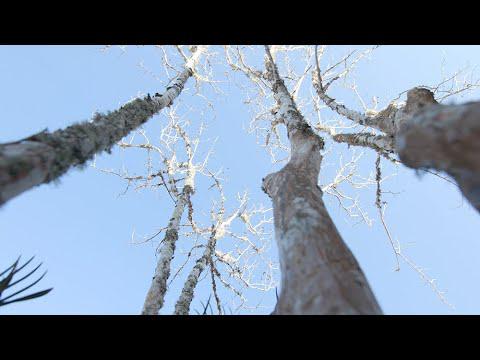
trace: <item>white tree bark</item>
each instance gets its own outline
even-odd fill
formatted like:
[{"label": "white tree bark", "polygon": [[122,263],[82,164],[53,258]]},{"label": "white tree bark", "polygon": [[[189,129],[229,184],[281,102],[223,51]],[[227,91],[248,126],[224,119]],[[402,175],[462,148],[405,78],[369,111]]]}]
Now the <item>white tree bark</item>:
[{"label": "white tree bark", "polygon": [[[157,315],[164,303],[164,299],[167,289],[167,281],[170,275],[170,266],[174,253],[181,219],[186,206],[189,202],[194,189],[191,185],[185,185],[182,192],[179,196],[163,240],[153,279],[145,300],[142,312],[142,315]],[[194,179],[189,179],[191,184]]]},{"label": "white tree bark", "polygon": [[128,103],[117,110],[107,114],[98,114],[90,121],[70,126],[65,129],[56,131],[52,133],[46,131],[15,142],[0,144],[0,205],[27,190],[35,186],[57,179],[72,167],[84,164],[96,154],[105,151],[109,152],[116,143],[165,107],[171,105],[174,100],[181,92],[186,82],[193,74],[193,70],[205,48],[201,45],[187,61],[183,70],[166,90],[163,95],[152,97],[148,96],[142,99],[136,99]]},{"label": "white tree bark", "polygon": [[291,147],[291,157],[287,165],[278,172],[268,175],[263,182],[263,188],[273,201],[275,230],[275,236],[278,247],[281,271],[281,292],[273,314],[381,314],[381,310],[363,272],[351,252],[341,238],[322,201],[322,190],[317,186],[322,157],[320,151],[323,147],[323,141],[311,128],[298,110],[282,79],[267,47],[266,76],[271,84],[275,99],[279,107],[275,120],[281,121],[286,125]]},{"label": "white tree bark", "polygon": [[188,315],[193,298],[195,289],[199,281],[201,275],[207,266],[208,265],[213,266],[212,258],[215,253],[216,244],[220,239],[224,237],[232,222],[244,209],[246,200],[244,198],[237,210],[225,219],[223,217],[223,213],[224,209],[221,210],[221,214],[218,219],[217,223],[211,228],[211,234],[201,257],[196,262],[185,282],[181,293],[176,303],[174,314],[177,315]]},{"label": "white tree bark", "polygon": [[346,143],[350,145],[369,147],[377,151],[390,152],[395,152],[395,145],[394,138],[390,136],[378,135],[368,133],[348,134],[343,134],[338,134],[331,136],[335,141],[340,142]]},{"label": "white tree bark", "polygon": [[186,147],[186,151],[188,156],[187,169],[183,188],[181,193],[176,195],[176,204],[171,218],[168,225],[162,244],[154,275],[143,306],[142,315],[158,315],[159,310],[162,308],[167,290],[167,281],[170,275],[170,267],[174,254],[181,220],[186,206],[192,206],[190,198],[194,191],[194,183],[196,172],[196,168],[193,162],[194,151],[192,149],[190,141],[184,131],[178,126],[177,130],[184,139]]},{"label": "white tree bark", "polygon": [[200,277],[202,273],[210,261],[212,261],[212,257],[214,253],[215,246],[217,238],[216,232],[214,228],[206,246],[204,252],[200,258],[196,261],[195,265],[188,276],[183,288],[180,296],[176,303],[175,308],[174,315],[189,315],[190,305],[193,299],[195,289],[198,283]]}]

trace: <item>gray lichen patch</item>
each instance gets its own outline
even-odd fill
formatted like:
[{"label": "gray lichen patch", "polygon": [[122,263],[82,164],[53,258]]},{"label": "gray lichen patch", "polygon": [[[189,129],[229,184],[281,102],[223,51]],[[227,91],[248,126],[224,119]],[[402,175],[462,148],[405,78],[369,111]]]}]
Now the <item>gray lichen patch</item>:
[{"label": "gray lichen patch", "polygon": [[52,133],[44,132],[31,137],[29,141],[39,142],[49,146],[51,150],[55,154],[53,163],[49,170],[46,182],[49,182],[63,175],[70,167],[80,165],[91,159],[94,155],[103,151],[110,152],[112,147],[126,135],[143,124],[159,110],[157,105],[153,102],[145,99],[136,99],[122,107],[118,110],[104,114],[97,113],[91,122],[84,122],[70,126],[65,129],[56,131]]}]

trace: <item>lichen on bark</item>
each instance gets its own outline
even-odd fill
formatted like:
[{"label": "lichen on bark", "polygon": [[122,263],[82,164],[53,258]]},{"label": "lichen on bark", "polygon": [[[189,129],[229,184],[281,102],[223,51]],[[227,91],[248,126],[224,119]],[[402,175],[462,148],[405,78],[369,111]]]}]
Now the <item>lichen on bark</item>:
[{"label": "lichen on bark", "polygon": [[97,113],[92,120],[72,125],[66,128],[52,132],[46,130],[21,140],[0,145],[0,205],[23,192],[35,186],[57,180],[71,168],[77,166],[81,167],[96,154],[106,151],[110,152],[112,147],[125,136],[140,126],[166,106],[170,106],[174,100],[181,92],[186,82],[194,73],[194,68],[206,47],[200,46],[185,63],[184,69],[173,81],[163,94],[157,94],[153,97],[148,96],[130,101],[117,110],[103,114]]},{"label": "lichen on bark", "polygon": [[285,124],[291,147],[290,160],[282,169],[265,177],[262,183],[262,189],[272,198],[274,214],[275,237],[279,251],[279,257],[281,272],[281,291],[273,314],[380,314],[381,310],[359,265],[339,234],[322,201],[322,192],[318,185],[318,179],[322,158],[320,151],[324,148],[324,140],[313,131],[298,109],[292,97],[279,74],[268,47],[266,47],[266,78],[271,81],[273,94],[276,101],[278,110],[275,114],[275,120]]},{"label": "lichen on bark", "polygon": [[147,293],[142,311],[142,315],[158,315],[159,311],[163,306],[164,302],[164,298],[167,291],[167,281],[170,275],[170,265],[174,255],[180,224],[185,208],[190,201],[190,197],[193,192],[193,188],[187,184],[183,189],[177,200],[172,216],[169,222],[167,230],[163,239],[154,275],[149,289]]}]

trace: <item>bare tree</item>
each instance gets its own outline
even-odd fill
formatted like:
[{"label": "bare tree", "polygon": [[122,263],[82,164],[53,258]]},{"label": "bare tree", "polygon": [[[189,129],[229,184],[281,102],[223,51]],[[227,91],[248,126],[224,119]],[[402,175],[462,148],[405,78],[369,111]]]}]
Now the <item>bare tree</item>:
[{"label": "bare tree", "polygon": [[[381,172],[381,158],[417,169],[432,169],[446,172],[455,179],[466,198],[480,211],[480,128],[476,116],[480,109],[477,102],[458,105],[446,105],[439,103],[449,96],[473,88],[472,83],[440,94],[439,87],[419,86],[407,91],[404,104],[393,101],[383,110],[370,109],[363,102],[355,86],[350,87],[364,105],[364,112],[354,111],[330,95],[332,85],[349,76],[358,62],[372,53],[377,45],[356,55],[354,51],[322,71],[321,60],[326,47],[274,45],[262,47],[224,46],[223,66],[245,75],[256,92],[252,97],[247,88],[245,103],[256,106],[249,130],[280,168],[262,179],[262,188],[272,201],[273,209],[252,203],[247,191],[237,194],[238,204],[230,204],[224,193],[225,180],[221,178],[221,171],[211,171],[209,161],[212,148],[202,155],[198,150],[203,134],[203,122],[196,134],[188,127],[203,120],[201,111],[187,111],[182,116],[173,104],[189,78],[194,77],[196,93],[211,108],[213,102],[199,88],[207,83],[217,95],[221,94],[220,81],[210,72],[212,59],[219,60],[215,51],[204,46],[189,46],[189,56],[185,46],[157,46],[166,73],[177,72],[163,94],[136,99],[107,115],[96,115],[93,121],[71,126],[53,133],[43,132],[16,142],[0,145],[0,204],[34,186],[54,180],[73,166],[83,164],[96,154],[117,144],[123,149],[137,149],[147,153],[146,175],[132,175],[128,171],[100,170],[118,177],[136,189],[162,189],[172,202],[169,211],[170,217],[157,232],[145,238],[143,243],[159,237],[156,265],[141,313],[145,315],[158,315],[169,299],[175,299],[173,314],[186,315],[193,311],[195,296],[200,286],[208,286],[210,293],[207,303],[202,305],[204,314],[215,303],[215,313],[226,314],[224,298],[228,292],[239,304],[237,308],[247,307],[247,290],[268,292],[276,288],[275,274],[276,264],[264,254],[272,232],[267,228],[273,224],[281,274],[281,288],[273,314],[382,314],[381,309],[362,269],[341,236],[325,206],[324,195],[338,202],[348,215],[368,224],[372,222],[356,197],[341,188],[347,184],[353,191],[370,187],[375,188],[375,206],[397,259],[402,258],[426,281],[444,302],[443,295],[428,276],[402,252],[391,236],[385,220],[381,184],[386,179]],[[373,150],[378,154],[374,170],[369,176],[360,176],[357,165],[363,153],[353,152],[351,159],[340,158],[334,165],[336,170],[334,176],[319,183],[320,170],[328,166],[324,158],[334,150],[326,146],[328,141]],[[158,145],[140,126],[165,107],[167,122],[162,128]],[[195,204],[196,193],[213,189],[219,193],[209,209],[209,219],[204,218],[206,204]],[[331,109],[339,119],[325,121],[320,114],[322,109]],[[261,49],[264,56],[257,57],[253,66],[247,60],[249,53]],[[182,283],[180,294],[173,294],[171,285],[175,280]],[[141,142],[121,140],[130,133],[140,135]],[[294,63],[292,54],[301,53],[302,61]],[[151,160],[152,153],[159,157],[156,167]],[[205,61],[201,72],[199,62],[201,55]],[[264,269],[262,278],[257,276],[259,268]],[[145,72],[151,73],[142,62],[140,66]],[[178,62],[170,61],[174,54]]]},{"label": "bare tree", "polygon": [[[431,279],[401,251],[399,245],[394,243],[384,220],[380,184],[383,180],[378,159],[376,166],[376,174],[364,179],[358,177],[356,165],[361,153],[339,167],[335,177],[329,182],[319,186],[318,179],[324,148],[324,140],[317,132],[323,132],[335,141],[372,148],[391,161],[399,162],[393,158],[395,144],[393,137],[374,133],[347,134],[337,133],[334,129],[350,126],[330,126],[321,121],[313,127],[304,117],[300,108],[307,106],[300,94],[302,85],[312,67],[308,62],[303,71],[298,75],[285,57],[286,75],[292,87],[289,91],[279,72],[275,59],[277,53],[300,50],[305,52],[305,59],[314,58],[312,84],[317,94],[312,94],[311,103],[317,113],[321,106],[320,101],[339,114],[364,126],[372,126],[359,119],[356,114],[327,95],[327,90],[336,80],[346,77],[356,63],[372,51],[375,47],[364,52],[342,71],[335,73],[336,63],[320,76],[318,48],[312,47],[266,46],[265,70],[261,71],[247,64],[246,57],[239,47],[225,47],[226,61],[232,70],[242,72],[255,84],[260,95],[246,102],[257,102],[261,109],[255,116],[250,129],[263,136],[264,144],[276,164],[288,161],[282,169],[265,177],[262,188],[273,200],[275,237],[279,251],[281,274],[281,291],[274,314],[380,314],[381,310],[360,267],[338,232],[323,203],[323,193],[333,196],[351,217],[358,216],[367,223],[371,222],[356,199],[340,191],[340,183],[347,182],[357,189],[368,186],[376,186],[376,205],[380,212],[382,221],[397,258],[401,257],[429,284],[442,300],[446,301]],[[190,312],[195,290],[206,269],[210,270],[213,294],[220,315],[222,311],[219,296],[216,290],[215,277],[228,288],[233,288],[223,280],[220,272],[215,265],[215,260],[228,265],[232,257],[227,258],[217,247],[218,242],[224,235],[232,220],[246,213],[239,208],[225,219],[223,204],[219,210],[211,227],[198,227],[193,220],[193,206],[190,199],[190,189],[185,184],[182,191],[170,191],[178,196],[188,198],[190,232],[205,237],[205,245],[194,244],[188,253],[187,260],[191,258],[194,262],[175,305],[175,314],[186,314]],[[143,314],[157,314],[163,305],[173,256],[185,203],[175,197],[174,215],[166,229],[174,229],[175,236],[170,237],[167,230],[162,246],[155,276],[144,306]],[[390,110],[381,112],[367,110],[365,117],[377,119],[377,129],[389,134],[398,126],[389,122]],[[401,113],[410,113],[423,105],[415,105],[407,100],[408,105]],[[266,100],[270,91],[276,105],[269,110]],[[280,133],[280,125],[285,125],[288,142],[284,142],[284,138]],[[204,250],[200,255],[192,256],[194,248]],[[278,159],[279,151],[288,153],[287,157]],[[245,272],[244,268],[238,272],[240,279]],[[260,124],[261,119],[268,123],[264,128]],[[197,81],[213,81],[199,77]],[[221,183],[214,176],[218,189]],[[355,136],[355,142],[345,140]],[[238,291],[232,290],[241,298],[242,294]],[[185,262],[174,276],[185,267]],[[182,137],[186,139],[187,135],[184,131]],[[408,92],[409,99],[414,92]],[[325,82],[322,77],[330,77]]]},{"label": "bare tree", "polygon": [[[181,220],[186,207],[192,208],[191,196],[194,192],[194,182],[196,173],[203,170],[206,162],[204,162],[199,165],[194,165],[194,159],[195,151],[189,138],[184,131],[179,125],[174,123],[173,127],[181,137],[184,142],[187,155],[187,159],[184,163],[176,164],[176,155],[174,152],[170,160],[163,159],[167,166],[167,173],[170,178],[170,189],[174,196],[175,206],[171,218],[167,227],[160,251],[160,255],[157,264],[151,286],[147,294],[142,314],[147,315],[157,315],[164,302],[164,297],[167,290],[167,281],[170,275],[170,263],[173,258]],[[184,173],[183,187],[181,191],[178,190],[176,182],[172,176],[179,170]]]},{"label": "bare tree", "polygon": [[[357,146],[369,147],[381,154],[397,153],[403,164],[416,169],[432,169],[446,172],[456,180],[463,194],[478,211],[480,211],[480,149],[480,106],[478,102],[455,105],[443,105],[436,101],[433,90],[438,90],[438,86],[434,89],[423,87],[416,87],[408,91],[405,103],[392,102],[382,111],[368,111],[364,113],[352,110],[329,96],[327,90],[333,82],[346,75],[347,71],[339,74],[327,82],[323,80],[319,62],[318,50],[316,48],[316,68],[313,72],[313,84],[320,99],[332,110],[357,124],[379,131],[379,134],[367,131],[353,134],[337,134],[332,137],[335,141]],[[462,88],[450,91],[448,95],[470,89],[472,84],[467,84]]]},{"label": "bare tree", "polygon": [[[198,257],[185,282],[183,288],[175,306],[175,315],[185,315],[189,313],[195,290],[203,272],[208,267],[210,274],[212,290],[215,300],[218,314],[225,314],[217,286],[217,281],[241,300],[240,308],[247,300],[241,290],[237,289],[231,280],[225,279],[226,274],[231,279],[240,283],[241,287],[267,292],[274,289],[276,285],[273,274],[275,267],[272,262],[261,257],[267,243],[262,237],[265,233],[262,226],[272,223],[272,219],[264,216],[254,223],[253,218],[257,215],[265,215],[270,209],[259,208],[255,207],[248,209],[249,200],[247,191],[237,196],[239,205],[225,218],[225,198],[220,181],[215,177],[215,184],[220,192],[221,198],[219,209],[212,209],[211,214],[214,222],[208,233],[208,240],[200,257]],[[236,242],[235,250],[226,252],[219,245],[220,240],[225,241],[229,238]],[[254,274],[258,269],[259,261],[264,263],[269,274],[258,280],[254,279]],[[248,235],[243,235],[232,230],[232,224],[235,220],[239,221],[247,231]],[[219,266],[223,264],[223,270]]]},{"label": "bare tree", "polygon": [[322,157],[320,152],[323,148],[323,139],[315,133],[304,119],[278,72],[276,65],[268,47],[266,46],[265,77],[270,83],[278,108],[275,117],[277,121],[285,124],[291,145],[291,154],[289,162],[279,171],[269,175],[264,180],[264,189],[272,199],[274,206],[275,236],[279,250],[282,273],[282,290],[274,314],[380,314],[381,310],[360,267],[339,234],[322,202],[322,190],[317,186]]},{"label": "bare tree", "polygon": [[185,58],[184,70],[174,79],[163,94],[149,95],[142,99],[137,98],[127,103],[117,110],[107,114],[96,114],[91,121],[85,122],[51,133],[46,130],[32,136],[10,143],[0,144],[0,205],[23,192],[35,186],[53,181],[57,179],[72,167],[82,165],[96,154],[105,151],[110,152],[111,148],[120,140],[164,108],[171,105],[174,100],[181,92],[186,82],[194,73],[194,68],[205,48],[197,47],[190,58]]},{"label": "bare tree", "polygon": [[[167,225],[154,234],[140,241],[144,243],[164,234],[158,246],[156,269],[144,302],[142,315],[157,315],[164,305],[170,284],[181,277],[182,273],[193,260],[194,265],[187,278],[175,307],[175,314],[189,314],[195,290],[201,280],[201,276],[207,266],[211,279],[212,290],[219,314],[225,313],[217,283],[240,300],[240,307],[247,301],[243,293],[245,288],[263,291],[273,290],[276,284],[272,274],[258,281],[255,280],[254,268],[258,268],[261,261],[267,271],[274,272],[275,265],[261,257],[266,245],[265,233],[263,226],[270,223],[272,219],[265,216],[270,210],[260,207],[248,208],[248,193],[238,196],[239,205],[226,217],[226,198],[223,192],[222,180],[218,173],[208,170],[208,161],[213,151],[213,147],[201,158],[197,160],[204,126],[200,124],[198,133],[193,136],[189,130],[190,121],[177,114],[177,107],[172,107],[165,114],[168,121],[162,128],[159,144],[154,144],[143,130],[137,131],[143,141],[123,141],[118,144],[122,149],[134,149],[145,151],[148,157],[145,175],[132,175],[126,169],[122,172],[109,169],[99,169],[103,172],[117,176],[127,182],[127,190],[133,185],[136,190],[145,189],[164,189],[173,202],[172,214]],[[193,206],[192,196],[196,191],[195,181],[198,175],[213,180],[213,184],[208,187],[218,189],[220,199],[218,205],[214,203],[210,211],[212,226],[203,226],[194,216],[202,210]],[[187,240],[188,252],[178,255],[177,244],[182,237],[186,239],[198,238],[190,244]],[[230,228],[233,221],[239,223],[235,228],[244,227],[248,236]],[[218,246],[219,239],[229,243],[226,238],[235,241],[235,246]],[[175,255],[180,259],[181,264],[175,271],[172,261]],[[152,154],[157,155],[160,161],[152,161]],[[154,168],[153,163],[162,164],[163,168]],[[195,251],[204,249],[202,254],[197,255]],[[206,238],[206,244],[201,243],[201,238]],[[240,283],[240,287],[236,287],[235,282]]]},{"label": "bare tree", "polygon": [[[393,137],[373,132],[369,133],[362,132],[354,134],[337,133],[338,129],[348,129],[360,126],[367,126],[359,115],[327,95],[327,89],[339,79],[345,79],[353,70],[356,64],[379,46],[372,47],[355,56],[353,51],[339,61],[330,66],[319,76],[319,60],[326,47],[322,46],[320,50],[312,46],[292,46],[276,45],[269,48],[272,61],[278,57],[285,72],[282,80],[287,79],[291,99],[298,110],[303,109],[313,115],[318,114],[318,123],[314,124],[302,117],[304,124],[313,131],[323,132],[336,142],[346,142],[350,145],[362,145],[366,148],[374,148],[382,156],[396,164],[401,162],[395,158],[395,142]],[[247,63],[248,53],[252,54],[251,61],[257,62],[258,54],[254,55],[254,47],[229,46],[225,48],[226,60],[232,70],[243,72],[255,85],[257,91],[253,96],[247,93],[247,103],[256,105],[257,109],[251,124],[251,131],[256,133],[261,145],[268,149],[274,163],[289,162],[279,173],[288,167],[296,158],[295,153],[294,139],[285,119],[285,106],[281,104],[275,94],[276,90],[268,76],[268,71],[261,71]],[[358,179],[356,163],[360,157],[353,156],[351,161],[339,168],[333,181],[320,186],[325,193],[334,197],[350,216],[359,217],[369,225],[371,221],[361,207],[356,197],[350,196],[340,190],[340,183],[346,182],[356,189],[374,185],[376,189],[375,205],[378,209],[381,222],[397,260],[397,271],[400,267],[399,259],[403,260],[427,283],[443,302],[450,305],[445,298],[444,293],[437,288],[435,280],[428,276],[423,269],[414,262],[401,250],[400,243],[392,238],[384,217],[385,208],[380,185],[386,178],[382,177],[379,157],[377,160],[375,173],[364,179]],[[443,99],[455,94],[470,90],[478,86],[478,82],[464,82],[461,86],[442,88],[449,80],[456,80],[455,75],[444,80],[431,90],[442,94]],[[320,110],[327,107],[348,120],[354,120],[353,126],[337,119],[330,124],[321,117]],[[365,107],[365,114],[361,116],[371,118],[383,116],[383,130],[388,128],[388,111],[380,112]],[[314,90],[309,101],[304,89],[302,97],[302,86],[307,75],[313,67],[312,85]],[[276,105],[268,107],[268,91],[273,92]],[[298,52],[302,53],[305,61],[303,69],[298,63]],[[406,112],[414,112],[416,107],[415,102],[410,102]],[[280,127],[283,123],[287,128],[287,137],[282,136]],[[284,212],[292,204],[289,200],[281,204]],[[289,196],[293,191],[280,191],[281,196]],[[321,147],[323,153],[331,152],[333,148],[324,149],[323,143]],[[284,140],[286,137],[292,145],[291,150]],[[285,269],[282,265],[282,283],[285,276]],[[276,234],[277,243],[282,260],[281,248]],[[359,96],[356,87],[352,86],[354,93]],[[267,183],[264,181],[264,188],[269,193]],[[308,141],[304,140],[298,143],[307,145]],[[291,64],[293,55],[297,64]],[[292,181],[294,185],[299,181]],[[407,94],[414,95],[413,91]],[[339,70],[341,64],[344,68]],[[406,105],[399,106],[403,109]],[[313,107],[313,111],[307,111]]]}]

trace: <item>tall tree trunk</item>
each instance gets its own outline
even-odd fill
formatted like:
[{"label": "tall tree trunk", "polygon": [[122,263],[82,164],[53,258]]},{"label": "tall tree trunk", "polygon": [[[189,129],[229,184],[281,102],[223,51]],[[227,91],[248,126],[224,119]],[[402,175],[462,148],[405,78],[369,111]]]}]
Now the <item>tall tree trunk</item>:
[{"label": "tall tree trunk", "polygon": [[167,290],[167,281],[170,275],[171,269],[171,262],[174,256],[176,245],[179,235],[180,222],[187,206],[191,212],[192,210],[191,196],[194,192],[194,188],[196,169],[193,160],[194,153],[192,150],[190,141],[181,129],[177,126],[177,130],[184,139],[186,146],[186,151],[188,156],[187,169],[183,187],[181,193],[176,192],[176,201],[173,213],[168,225],[164,238],[161,243],[162,245],[151,285],[147,293],[142,311],[142,315],[158,315],[159,310],[162,308]]},{"label": "tall tree trunk", "polygon": [[182,290],[179,298],[176,303],[174,313],[176,315],[188,315],[193,298],[195,289],[200,279],[201,274],[207,266],[212,260],[212,257],[215,251],[215,247],[217,240],[216,228],[212,228],[212,233],[206,246],[204,252],[200,258],[196,261],[195,265],[189,274]]},{"label": "tall tree trunk", "polygon": [[12,198],[33,187],[57,179],[72,167],[81,165],[98,153],[105,151],[109,152],[116,143],[165,107],[171,105],[173,101],[181,92],[187,80],[192,76],[194,68],[205,47],[198,47],[196,51],[186,63],[184,69],[163,94],[150,98],[150,96],[130,102],[113,112],[106,114],[98,114],[90,121],[83,122],[52,133],[45,131],[15,142],[0,144],[0,206]]},{"label": "tall tree trunk", "polygon": [[275,238],[278,246],[281,271],[281,291],[274,314],[381,314],[381,310],[364,274],[351,252],[343,241],[327,211],[322,200],[322,190],[317,186],[322,157],[319,151],[323,149],[323,140],[311,128],[298,110],[279,73],[267,46],[266,69],[266,77],[270,82],[279,109],[276,114],[276,120],[285,124],[291,146],[290,160],[284,168],[267,176],[263,182],[263,189],[272,198],[274,211]]},{"label": "tall tree trunk", "polygon": [[154,275],[143,306],[142,315],[157,315],[164,303],[164,299],[167,289],[167,281],[170,275],[170,266],[174,253],[176,247],[176,243],[178,239],[178,233],[182,216],[190,200],[190,196],[194,190],[192,185],[185,185],[182,192],[179,196],[162,243],[162,248],[161,248]]}]

